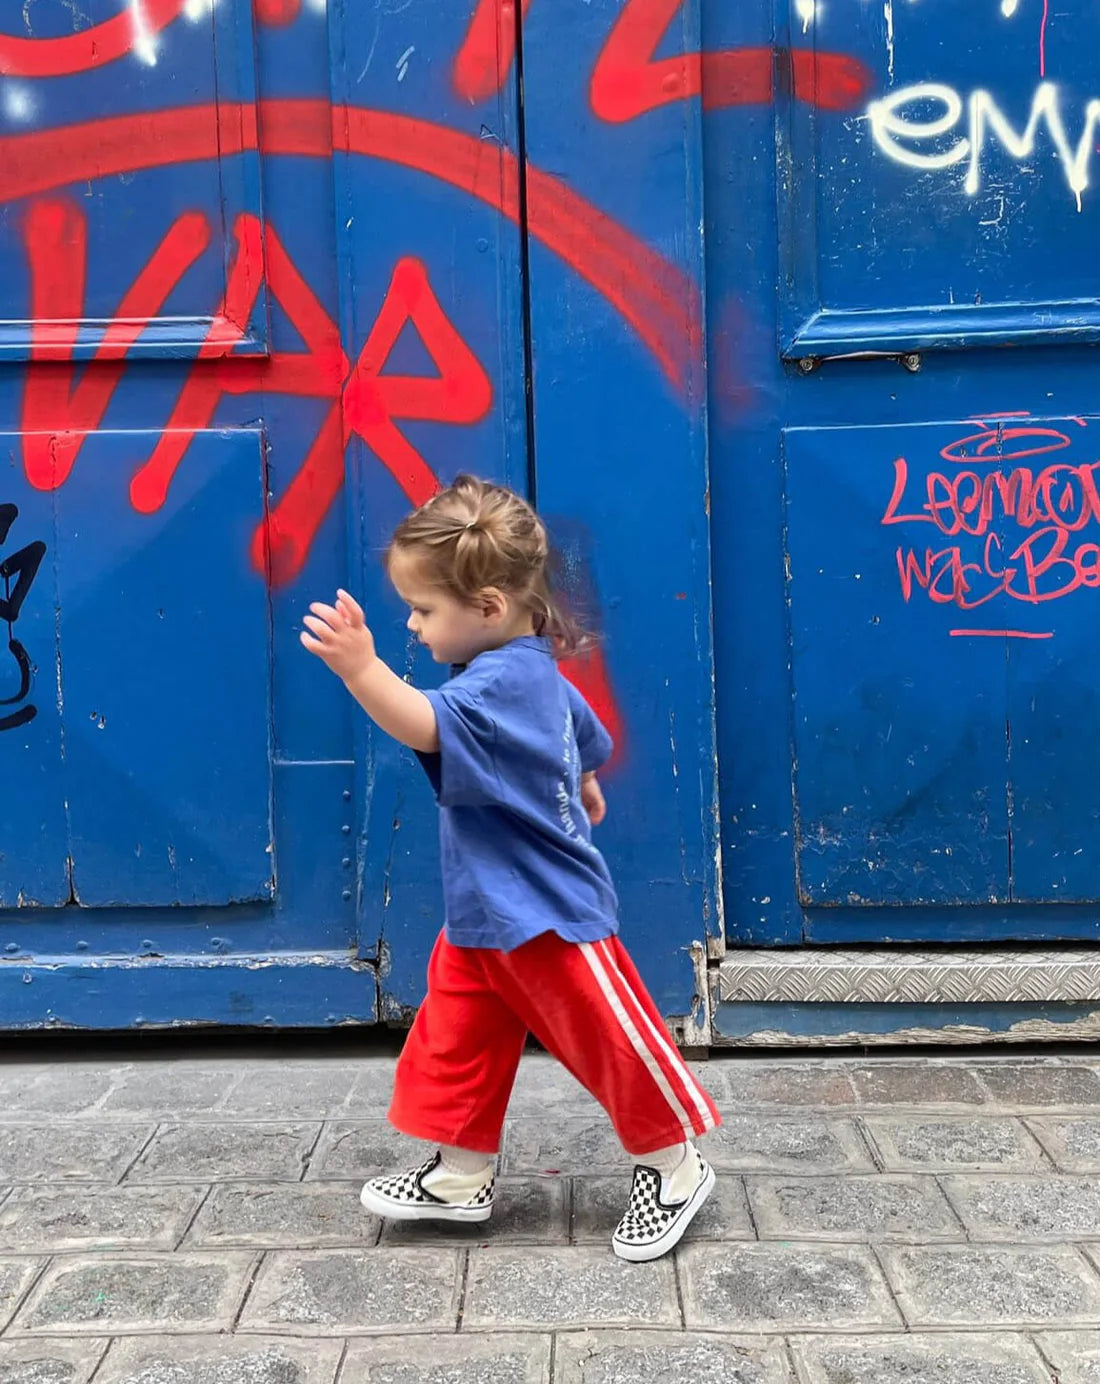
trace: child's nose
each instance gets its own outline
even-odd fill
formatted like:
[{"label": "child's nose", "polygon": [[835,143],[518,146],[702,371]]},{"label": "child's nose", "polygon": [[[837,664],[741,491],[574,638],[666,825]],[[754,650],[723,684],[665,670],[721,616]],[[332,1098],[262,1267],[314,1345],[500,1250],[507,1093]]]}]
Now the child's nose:
[{"label": "child's nose", "polygon": [[406,624],[410,632],[416,633],[418,621],[415,612],[412,612],[408,618]]}]

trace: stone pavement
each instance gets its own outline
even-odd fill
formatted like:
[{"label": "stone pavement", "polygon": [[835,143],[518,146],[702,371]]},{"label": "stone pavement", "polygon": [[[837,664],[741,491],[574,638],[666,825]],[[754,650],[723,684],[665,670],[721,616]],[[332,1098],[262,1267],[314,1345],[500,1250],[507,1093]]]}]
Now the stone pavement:
[{"label": "stone pavement", "polygon": [[0,1384],[424,1384],[1052,1384],[1100,1384],[1100,1055],[896,1058],[722,1056],[697,1066],[728,1121],[704,1146],[720,1174],[717,1192],[674,1258],[638,1267],[616,1261],[607,1241],[628,1190],[628,1165],[592,1101],[546,1057],[525,1057],[506,1135],[497,1213],[487,1227],[384,1227],[359,1211],[358,1182],[421,1154],[383,1122],[394,1058],[363,1046],[333,1050],[284,1038],[268,1049],[166,1048],[138,1038],[110,1052],[24,1048],[9,1039],[0,1068]]}]

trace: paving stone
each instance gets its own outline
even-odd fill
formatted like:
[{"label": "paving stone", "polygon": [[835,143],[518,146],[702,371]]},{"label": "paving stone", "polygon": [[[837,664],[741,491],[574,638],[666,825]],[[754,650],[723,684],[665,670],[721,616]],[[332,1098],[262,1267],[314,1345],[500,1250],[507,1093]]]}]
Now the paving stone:
[{"label": "paving stone", "polygon": [[806,1239],[847,1240],[888,1239],[919,1240],[961,1238],[960,1225],[934,1179],[903,1175],[878,1174],[841,1177],[749,1177],[746,1182],[760,1239]]},{"label": "paving stone", "polygon": [[967,1228],[970,1238],[1016,1242],[1039,1240],[1065,1241],[1086,1236],[1100,1237],[1100,1177],[977,1177],[956,1175],[942,1178],[943,1187]]},{"label": "paving stone", "polygon": [[169,1336],[157,1338],[143,1337],[113,1340],[95,1384],[333,1384],[344,1344],[338,1340],[295,1340],[290,1338]]},{"label": "paving stone", "polygon": [[206,1189],[194,1186],[152,1187],[85,1187],[66,1186],[55,1188],[20,1187],[0,1209],[0,1246],[21,1252],[54,1253],[75,1250],[143,1249],[170,1250],[179,1242]]},{"label": "paving stone", "polygon": [[350,1122],[344,1121],[325,1126],[312,1157],[307,1175],[308,1180],[331,1178],[361,1180],[374,1175],[421,1164],[431,1151],[432,1146],[399,1133],[384,1120]]},{"label": "paving stone", "polygon": [[976,1117],[965,1118],[922,1119],[918,1117],[896,1119],[884,1116],[867,1115],[863,1122],[888,1171],[937,1171],[1022,1169],[1031,1170],[1045,1166],[1040,1149],[1019,1120]]},{"label": "paving stone", "polygon": [[41,1268],[43,1261],[34,1259],[5,1258],[0,1260],[0,1332],[9,1323],[19,1303]]},{"label": "paving stone", "polygon": [[781,1342],[752,1340],[716,1334],[672,1333],[634,1330],[629,1332],[601,1331],[557,1335],[555,1384],[682,1384],[689,1380],[718,1384],[790,1384],[791,1377]]},{"label": "paving stone", "polygon": [[1026,1337],[1013,1334],[958,1334],[922,1333],[902,1336],[824,1337],[799,1337],[791,1340],[791,1349],[804,1384],[1051,1384],[1049,1372]]},{"label": "paving stone", "polygon": [[1093,1106],[1100,1107],[1100,1074],[1081,1066],[1066,1067],[1047,1062],[1022,1064],[1007,1062],[988,1066],[976,1066],[972,1069],[975,1075],[989,1090],[994,1100],[1011,1108]]},{"label": "paving stone", "polygon": [[435,1222],[385,1221],[381,1237],[384,1243],[467,1245],[478,1243],[524,1242],[545,1244],[566,1243],[569,1237],[568,1185],[565,1179],[537,1178],[503,1178],[497,1183],[495,1204],[490,1222],[462,1226]]},{"label": "paving stone", "polygon": [[219,1124],[197,1123],[168,1125],[160,1129],[129,1175],[128,1182],[213,1181],[279,1179],[296,1180],[300,1178],[318,1134],[317,1124]]},{"label": "paving stone", "polygon": [[356,1081],[355,1072],[343,1063],[332,1067],[312,1067],[262,1068],[248,1073],[231,1092],[226,1103],[227,1114],[233,1119],[321,1119],[342,1113]]},{"label": "paving stone", "polygon": [[137,1156],[153,1132],[153,1125],[82,1123],[0,1125],[0,1181],[16,1183],[51,1182],[58,1180],[116,1182]]},{"label": "paving stone", "polygon": [[107,1338],[71,1340],[57,1338],[0,1342],[0,1384],[88,1384],[108,1345]]},{"label": "paving stone", "polygon": [[242,1316],[241,1327],[279,1332],[291,1327],[305,1334],[331,1335],[456,1329],[460,1280],[460,1253],[432,1248],[379,1247],[369,1251],[275,1252],[268,1256]]},{"label": "paving stone", "polygon": [[573,1076],[555,1059],[539,1054],[529,1054],[522,1058],[509,1104],[509,1113],[513,1115],[578,1116],[593,1120],[606,1118],[597,1102]]},{"label": "paving stone", "polygon": [[823,1064],[819,1066],[797,1066],[786,1063],[763,1064],[751,1059],[712,1061],[708,1070],[713,1097],[721,1109],[761,1105],[770,1107],[775,1105],[832,1107],[855,1105],[855,1096],[851,1082],[844,1068]]},{"label": "paving stone", "polygon": [[509,1174],[591,1174],[630,1170],[630,1159],[623,1149],[605,1113],[601,1110],[591,1116],[553,1118],[546,1114],[539,1118],[517,1117],[509,1120],[505,1132],[501,1166],[502,1171]]},{"label": "paving stone", "polygon": [[377,1239],[381,1223],[361,1209],[358,1183],[290,1183],[225,1184],[214,1188],[187,1236],[188,1247],[317,1248],[331,1246],[372,1246]]},{"label": "paving stone", "polygon": [[4,1090],[4,1108],[8,1118],[28,1116],[35,1119],[44,1115],[73,1116],[88,1112],[98,1104],[111,1088],[118,1075],[119,1068],[91,1068],[72,1063],[50,1063],[28,1080],[16,1080],[16,1090]]},{"label": "paving stone", "polygon": [[883,1105],[892,1107],[902,1105],[972,1106],[982,1104],[987,1097],[970,1069],[959,1065],[941,1065],[925,1062],[920,1064],[904,1063],[877,1063],[851,1069],[851,1077],[860,1101],[866,1105]]},{"label": "paving stone", "polygon": [[550,1336],[495,1333],[491,1335],[465,1334],[457,1336],[429,1335],[397,1339],[359,1339],[350,1343],[341,1374],[342,1384],[550,1384]]},{"label": "paving stone", "polygon": [[205,1070],[192,1064],[157,1063],[139,1064],[124,1071],[103,1102],[103,1109],[108,1115],[132,1114],[158,1121],[183,1115],[214,1114],[238,1078],[230,1070]]},{"label": "paving stone", "polygon": [[17,1316],[13,1333],[50,1333],[225,1330],[231,1325],[255,1261],[250,1255],[225,1253],[217,1256],[191,1254],[63,1258],[52,1263]]},{"label": "paving stone", "polygon": [[0,1059],[0,1099],[3,1103],[2,1108],[11,1111],[19,1111],[24,1098],[42,1076],[46,1074],[54,1064],[50,1062],[27,1063],[17,1062],[5,1062]]},{"label": "paving stone", "polygon": [[1057,1166],[1067,1172],[1088,1173],[1100,1173],[1100,1119],[1046,1118],[1028,1120],[1028,1127],[1041,1143]]},{"label": "paving stone", "polygon": [[1081,1255],[1068,1246],[994,1248],[973,1246],[939,1246],[917,1247],[882,1246],[880,1254],[905,1317],[914,1326],[1014,1326],[1100,1323],[1100,1281]]},{"label": "paving stone", "polygon": [[1100,1338],[1095,1331],[1044,1333],[1036,1337],[1036,1342],[1058,1373],[1058,1384],[1100,1384]]},{"label": "paving stone", "polygon": [[692,1245],[679,1254],[687,1327],[731,1331],[851,1330],[863,1327],[898,1327],[901,1323],[876,1260],[868,1246],[844,1246],[752,1244]]},{"label": "paving stone", "polygon": [[346,1104],[343,1113],[345,1118],[365,1118],[384,1119],[388,1110],[393,1091],[396,1060],[372,1057],[356,1065]]},{"label": "paving stone", "polygon": [[848,1171],[874,1171],[874,1166],[857,1129],[851,1121],[810,1116],[777,1118],[766,1115],[727,1115],[723,1126],[705,1137],[703,1152],[716,1170],[736,1171],[825,1173]]},{"label": "paving stone", "polygon": [[[628,1203],[632,1177],[625,1175],[612,1177],[578,1178],[573,1179],[573,1236],[579,1242],[596,1242],[607,1244]],[[714,1190],[689,1227],[683,1243],[699,1240],[756,1239],[741,1179],[737,1175],[725,1174],[717,1178]]]},{"label": "paving stone", "polygon": [[614,1257],[609,1248],[579,1247],[522,1251],[492,1247],[470,1251],[464,1322],[465,1329],[504,1327],[534,1329],[607,1325],[645,1325],[679,1327],[680,1320],[673,1266],[668,1258],[647,1264],[628,1264]]}]

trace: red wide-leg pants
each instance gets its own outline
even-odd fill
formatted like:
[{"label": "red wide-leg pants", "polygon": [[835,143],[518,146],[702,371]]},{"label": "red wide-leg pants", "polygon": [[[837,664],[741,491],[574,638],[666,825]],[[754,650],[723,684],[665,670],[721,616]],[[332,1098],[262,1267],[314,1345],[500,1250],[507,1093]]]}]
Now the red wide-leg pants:
[{"label": "red wide-leg pants", "polygon": [[616,936],[591,943],[572,943],[549,931],[510,952],[452,946],[441,933],[428,967],[428,991],[400,1056],[389,1118],[396,1128],[413,1137],[491,1154],[498,1151],[503,1120],[527,1034],[532,1033],[604,1107],[627,1153],[642,1155],[716,1128],[721,1121],[713,1102],[680,1057],[631,960]]}]

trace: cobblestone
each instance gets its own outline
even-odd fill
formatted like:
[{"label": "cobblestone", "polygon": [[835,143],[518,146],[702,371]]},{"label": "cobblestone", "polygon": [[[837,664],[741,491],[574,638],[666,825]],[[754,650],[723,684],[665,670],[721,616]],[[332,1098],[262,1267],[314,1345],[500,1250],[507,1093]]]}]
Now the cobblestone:
[{"label": "cobblestone", "polygon": [[933,1178],[880,1174],[843,1177],[770,1178],[750,1177],[747,1181],[755,1222],[761,1238],[845,1240],[886,1239],[915,1240],[959,1238],[959,1222]]},{"label": "cobblestone", "polygon": [[794,1384],[846,1384],[1050,1384],[1100,1383],[1100,1059],[738,1057],[696,1064],[727,1119],[701,1146],[718,1171],[717,1189],[674,1255],[650,1265],[623,1264],[608,1242],[629,1193],[630,1165],[604,1115],[575,1081],[541,1054],[524,1056],[503,1142],[497,1207],[490,1223],[466,1226],[378,1223],[357,1202],[361,1179],[422,1160],[428,1148],[386,1124],[394,1057],[298,1056],[288,1038],[281,1056],[25,1062],[0,1067],[0,1384],[681,1384]]},{"label": "cobblestone", "polygon": [[454,1330],[457,1320],[460,1279],[460,1252],[421,1248],[378,1248],[372,1251],[276,1252],[267,1258],[242,1317],[242,1326],[252,1330],[280,1331],[290,1327],[304,1334],[338,1335],[377,1332],[422,1331],[426,1329]]}]

